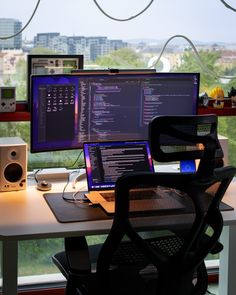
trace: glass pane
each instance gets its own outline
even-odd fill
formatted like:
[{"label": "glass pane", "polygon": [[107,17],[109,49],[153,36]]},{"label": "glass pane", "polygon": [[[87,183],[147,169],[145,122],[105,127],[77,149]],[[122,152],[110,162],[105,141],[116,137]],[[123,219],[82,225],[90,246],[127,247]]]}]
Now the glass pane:
[{"label": "glass pane", "polygon": [[[17,100],[27,100],[27,54],[84,54],[85,68],[90,69],[103,68],[141,68],[154,67],[158,71],[201,72],[200,94],[206,92],[209,96],[216,85],[223,89],[225,98],[234,93],[232,100],[236,97],[235,92],[231,92],[236,86],[236,79],[225,79],[225,76],[231,76],[236,75],[236,50],[234,29],[236,25],[235,14],[219,1],[189,1],[185,0],[175,1],[156,1],[140,16],[129,21],[119,21],[106,17],[98,8],[93,1],[83,1],[73,0],[65,1],[51,0],[41,2],[31,22],[23,32],[15,37],[0,41],[0,86],[16,86],[16,94]],[[0,23],[0,38],[16,34],[26,25],[31,16],[38,1],[26,0],[10,0],[1,2]],[[50,273],[49,250],[53,253],[64,247],[61,241],[43,240],[22,242],[19,259],[22,274],[42,272],[37,269],[30,269],[24,261],[31,260],[24,255],[38,259],[38,263],[43,267],[44,262]],[[81,150],[29,154],[28,170],[43,167],[79,167],[84,164]],[[148,0],[113,1],[101,0],[100,4],[102,9],[111,16],[122,20],[136,15],[148,5]],[[229,138],[229,163],[236,165],[235,147],[236,143],[236,137],[234,129],[236,117],[219,117],[219,133]],[[21,136],[30,145],[30,124],[23,122],[0,122],[0,136]],[[192,40],[199,53],[197,58],[188,39]],[[171,41],[167,45],[160,60],[160,54],[167,40]],[[30,251],[21,250],[23,246]],[[171,38],[178,34],[178,38]],[[199,56],[203,64],[199,63]],[[47,248],[49,252],[43,254]],[[233,1],[227,1],[233,5]]]},{"label": "glass pane", "polygon": [[51,257],[56,253],[61,251],[64,247],[64,239],[42,239],[44,240],[22,241],[19,244],[19,255],[18,262],[19,266],[18,270],[19,276],[26,276],[36,274],[47,274],[59,272],[55,266],[52,262]]},{"label": "glass pane", "polygon": [[[232,28],[236,21],[233,15],[220,1],[213,4],[202,0],[194,3],[184,0],[178,3],[158,2],[154,1],[147,11],[138,17],[128,21],[120,21],[134,16],[143,10],[148,4],[149,0],[135,1],[99,1],[101,11],[97,7],[93,1],[86,2],[74,0],[70,0],[70,5],[63,1],[59,6],[56,0],[41,1],[33,19],[23,32],[10,39],[0,40],[0,82],[4,85],[17,86],[16,93],[18,100],[26,100],[27,69],[26,60],[27,54],[83,54],[85,59],[85,68],[142,68],[154,66],[159,71],[200,71],[202,75],[201,92],[210,92],[212,88],[217,85],[224,86],[226,96],[235,82],[206,75],[206,68],[202,69],[190,43],[186,40],[192,40],[200,54],[203,63],[210,71],[222,76],[235,74],[236,59]],[[23,1],[10,0],[1,4],[0,27],[0,37],[7,37],[17,34],[27,23],[31,16],[38,1],[21,0]],[[209,22],[209,10],[217,19],[220,14],[221,22]],[[156,64],[166,40],[170,40],[165,49],[161,60]],[[102,8],[110,18],[104,15]],[[97,20],[88,22],[88,16],[92,20]],[[224,24],[231,23],[230,28]],[[171,39],[175,34],[179,37]],[[168,11],[168,19],[166,15],[165,11]]]}]

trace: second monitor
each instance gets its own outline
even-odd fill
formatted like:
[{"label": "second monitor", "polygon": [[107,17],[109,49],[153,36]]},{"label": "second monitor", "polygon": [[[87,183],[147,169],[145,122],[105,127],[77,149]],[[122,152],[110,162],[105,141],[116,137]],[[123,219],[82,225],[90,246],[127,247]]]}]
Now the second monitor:
[{"label": "second monitor", "polygon": [[31,103],[32,120],[31,125],[31,152],[38,152],[82,148],[84,141],[97,141],[143,139],[148,139],[148,124],[155,115],[191,115],[197,113],[197,107],[199,91],[199,73],[132,73],[130,74],[83,74],[73,75],[69,74],[57,75],[44,75],[32,76]]}]

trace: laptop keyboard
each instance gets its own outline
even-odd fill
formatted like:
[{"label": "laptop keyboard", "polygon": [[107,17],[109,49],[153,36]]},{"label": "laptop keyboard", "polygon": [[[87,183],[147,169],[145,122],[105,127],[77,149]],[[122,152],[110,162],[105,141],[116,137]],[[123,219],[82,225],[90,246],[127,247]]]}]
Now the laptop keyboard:
[{"label": "laptop keyboard", "polygon": [[[129,193],[129,199],[132,200],[136,200],[143,199],[141,200],[150,199],[161,199],[162,197],[158,192],[157,194],[157,190],[155,188],[153,189],[147,189],[131,190]],[[102,196],[107,202],[115,201],[115,193],[113,192],[104,192],[100,194],[102,195]]]}]

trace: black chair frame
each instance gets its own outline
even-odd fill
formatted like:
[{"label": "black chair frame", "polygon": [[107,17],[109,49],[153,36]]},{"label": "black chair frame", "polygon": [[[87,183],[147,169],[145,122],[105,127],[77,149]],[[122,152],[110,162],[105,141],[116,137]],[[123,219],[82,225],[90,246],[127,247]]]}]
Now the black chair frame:
[{"label": "black chair frame", "polygon": [[[223,221],[219,206],[226,191],[236,172],[236,167],[222,167],[223,152],[217,137],[217,117],[212,115],[204,116],[160,116],[153,119],[149,126],[149,139],[152,155],[155,161],[164,162],[182,160],[201,159],[196,173],[131,173],[121,176],[116,183],[115,194],[115,212],[111,229],[104,243],[100,245],[88,246],[85,237],[71,237],[65,239],[65,251],[57,254],[52,258],[67,279],[66,295],[121,294],[196,295],[204,295],[207,289],[207,272],[204,260],[208,253],[219,253],[223,247],[218,241],[223,228]],[[177,248],[170,253],[160,246],[153,247],[149,240],[142,239],[135,225],[134,217],[129,211],[129,191],[141,185],[145,187],[162,186],[181,194],[185,205],[192,208],[192,214],[182,215],[183,219],[189,218],[188,226],[184,226],[181,230],[173,235],[178,238]],[[141,253],[145,259],[134,264],[124,260],[113,260],[124,244],[124,237],[128,237],[130,245],[135,245],[137,252]],[[169,139],[179,145],[193,146],[194,149],[166,151],[163,147]],[[144,271],[151,264],[154,270],[146,275]],[[199,125],[208,127],[206,132],[199,132]],[[92,262],[96,262],[96,267],[93,272]],[[157,221],[156,227],[158,228],[158,212],[155,217]],[[211,233],[207,232],[210,227]],[[193,126],[190,129],[185,127]]]}]

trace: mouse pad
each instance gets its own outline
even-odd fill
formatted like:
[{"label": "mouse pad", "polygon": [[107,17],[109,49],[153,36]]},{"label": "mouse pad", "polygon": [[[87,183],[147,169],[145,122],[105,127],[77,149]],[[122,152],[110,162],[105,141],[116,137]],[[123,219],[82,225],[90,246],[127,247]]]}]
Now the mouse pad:
[{"label": "mouse pad", "polygon": [[[92,207],[87,204],[78,204],[65,201],[62,197],[62,193],[44,193],[44,197],[49,206],[57,220],[62,223],[71,222],[87,221],[98,220],[108,219],[112,218],[112,215],[107,215],[101,207]],[[175,210],[175,212],[178,211],[178,213],[183,214],[193,213],[193,209],[190,204],[186,204],[186,208],[182,210]],[[233,208],[225,203],[221,202],[220,206],[220,210],[223,211],[233,210]],[[64,196],[71,199],[73,193],[65,193]],[[210,198],[206,198],[205,206],[209,205]],[[142,214],[134,213],[135,216],[142,216]],[[167,214],[162,212],[158,212],[158,215]],[[149,215],[155,214],[153,211]],[[147,213],[144,214],[147,215]]]},{"label": "mouse pad", "polygon": [[[48,204],[52,211],[58,221],[63,223],[70,222],[87,221],[107,219],[112,218],[106,214],[100,207],[92,207],[87,204],[72,203],[70,202],[65,201],[62,197],[62,193],[46,193],[43,195]],[[72,193],[64,193],[64,197],[70,198],[72,197]]]}]

